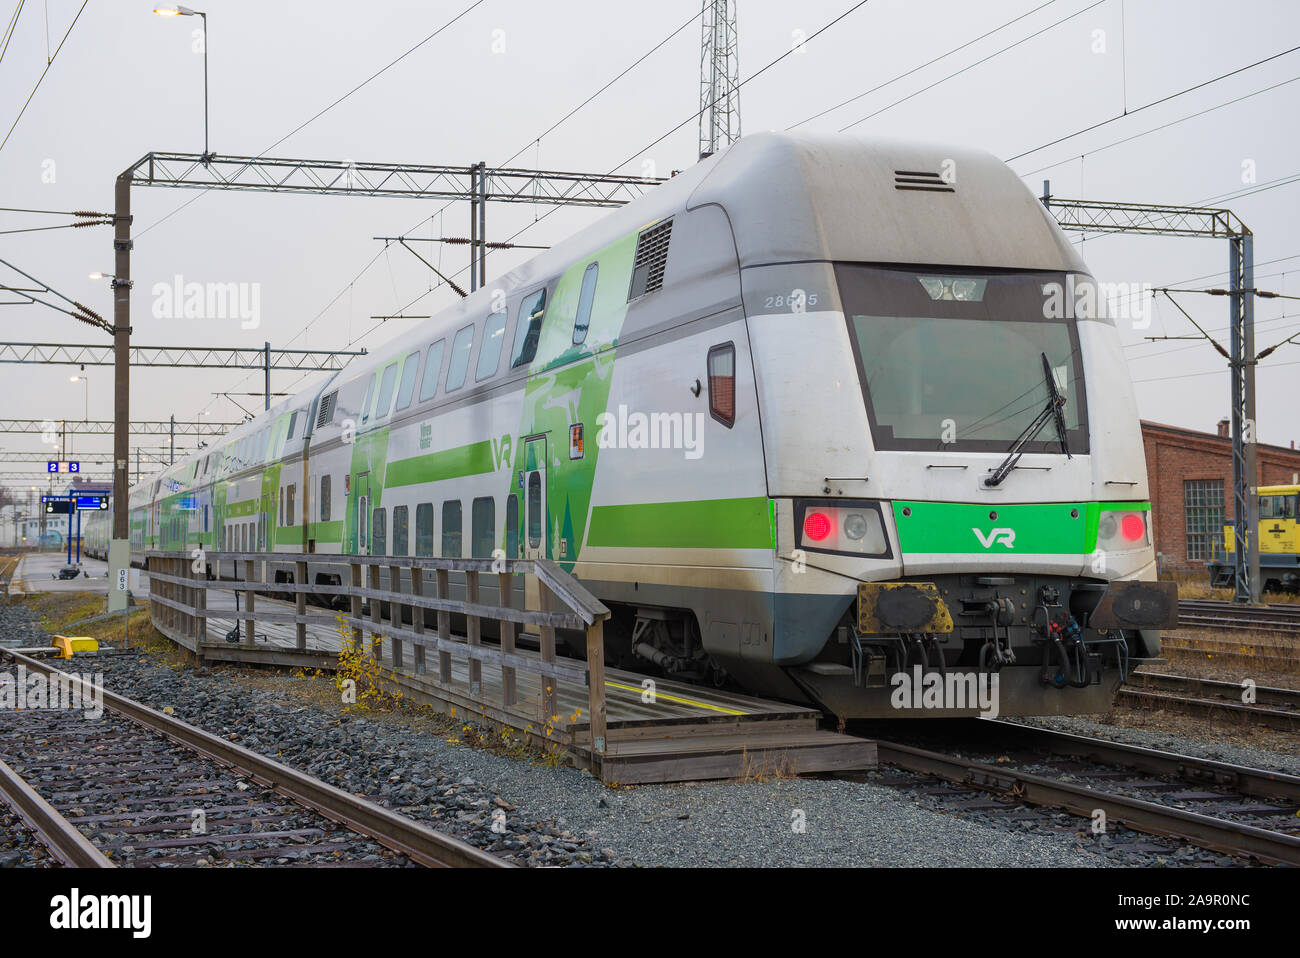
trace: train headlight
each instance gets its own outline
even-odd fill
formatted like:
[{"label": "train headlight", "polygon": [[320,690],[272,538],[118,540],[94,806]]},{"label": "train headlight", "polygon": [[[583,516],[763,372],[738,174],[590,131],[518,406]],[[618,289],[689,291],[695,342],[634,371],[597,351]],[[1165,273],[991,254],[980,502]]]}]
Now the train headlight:
[{"label": "train headlight", "polygon": [[867,533],[869,528],[868,520],[862,513],[850,512],[845,515],[843,522],[843,529],[846,536],[853,541],[862,540]]},{"label": "train headlight", "polygon": [[1104,551],[1127,551],[1145,547],[1151,544],[1151,535],[1149,515],[1146,511],[1128,510],[1109,510],[1100,512],[1097,547]]},{"label": "train headlight", "polygon": [[799,548],[822,552],[830,552],[877,556],[886,556],[890,554],[888,542],[878,504],[873,502],[824,504],[820,502],[795,501]]}]

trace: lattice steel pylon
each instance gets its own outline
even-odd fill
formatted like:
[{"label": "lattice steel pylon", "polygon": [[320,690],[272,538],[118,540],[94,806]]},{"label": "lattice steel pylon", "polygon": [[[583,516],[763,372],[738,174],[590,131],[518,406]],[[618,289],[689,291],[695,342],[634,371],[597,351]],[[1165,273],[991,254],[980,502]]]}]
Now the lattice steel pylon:
[{"label": "lattice steel pylon", "polygon": [[700,87],[699,142],[699,157],[703,159],[730,144],[741,136],[736,14],[736,0],[703,0]]}]

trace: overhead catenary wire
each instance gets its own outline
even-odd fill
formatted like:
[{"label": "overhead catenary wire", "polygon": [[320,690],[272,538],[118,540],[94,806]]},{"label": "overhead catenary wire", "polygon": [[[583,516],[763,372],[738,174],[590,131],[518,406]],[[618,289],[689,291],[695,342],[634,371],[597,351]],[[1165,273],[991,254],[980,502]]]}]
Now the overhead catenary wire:
[{"label": "overhead catenary wire", "polygon": [[89,0],[84,0],[52,56],[48,57],[46,66],[10,127],[3,140],[0,140],[0,152],[4,148],[49,71],[67,39],[78,21]]},{"label": "overhead catenary wire", "polygon": [[1105,3],[1108,0],[1095,0],[1097,1],[976,61],[910,94],[858,119],[843,127],[839,128],[838,132],[844,132],[946,82],[992,60],[1001,55]]},{"label": "overhead catenary wire", "polygon": [[1290,48],[1167,95],[1105,120],[1097,122],[1006,159],[1005,162],[1009,163],[1110,124],[1216,83],[1233,76],[1255,68],[1300,50],[1300,46],[1294,46]]}]

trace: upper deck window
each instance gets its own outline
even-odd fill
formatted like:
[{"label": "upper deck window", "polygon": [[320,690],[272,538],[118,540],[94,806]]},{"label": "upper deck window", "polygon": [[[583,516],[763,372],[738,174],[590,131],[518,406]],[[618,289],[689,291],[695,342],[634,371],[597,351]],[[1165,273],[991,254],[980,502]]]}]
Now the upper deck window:
[{"label": "upper deck window", "polygon": [[525,298],[519,307],[511,364],[512,368],[531,362],[536,354],[544,318],[546,302],[546,289],[541,289]]}]

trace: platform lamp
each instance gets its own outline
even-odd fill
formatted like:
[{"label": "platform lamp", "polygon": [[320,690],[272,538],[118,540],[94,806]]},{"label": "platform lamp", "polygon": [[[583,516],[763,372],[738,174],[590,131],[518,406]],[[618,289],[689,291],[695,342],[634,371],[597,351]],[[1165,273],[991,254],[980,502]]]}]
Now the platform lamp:
[{"label": "platform lamp", "polygon": [[200,161],[206,166],[213,155],[208,148],[208,47],[206,13],[178,5],[154,8],[154,13],[162,17],[191,16],[201,16],[203,23],[204,86],[204,149]]}]

